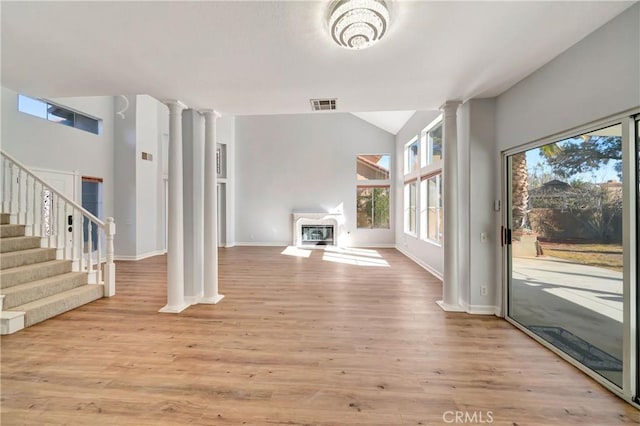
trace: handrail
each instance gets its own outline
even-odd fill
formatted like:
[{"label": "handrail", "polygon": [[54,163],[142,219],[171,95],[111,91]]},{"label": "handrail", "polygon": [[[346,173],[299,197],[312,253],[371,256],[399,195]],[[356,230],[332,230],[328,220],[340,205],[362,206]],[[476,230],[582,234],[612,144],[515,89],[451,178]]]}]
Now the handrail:
[{"label": "handrail", "polygon": [[114,247],[115,223],[112,216],[103,221],[64,194],[58,191],[12,156],[0,149],[2,179],[0,203],[5,213],[9,213],[12,219],[25,226],[26,234],[41,237],[41,247],[56,248],[56,259],[71,260],[73,271],[89,273],[89,283],[104,285],[104,297],[115,296],[115,278]]},{"label": "handrail", "polygon": [[[100,226],[105,228],[105,222],[98,218],[90,212],[74,201],[63,194],[59,192],[54,190],[57,196],[61,198],[77,210],[78,210],[85,216]],[[8,159],[9,160],[29,175],[41,184],[48,187],[52,187],[51,186],[32,172],[23,164],[13,157],[4,151],[5,150],[0,149],[0,155]]]}]

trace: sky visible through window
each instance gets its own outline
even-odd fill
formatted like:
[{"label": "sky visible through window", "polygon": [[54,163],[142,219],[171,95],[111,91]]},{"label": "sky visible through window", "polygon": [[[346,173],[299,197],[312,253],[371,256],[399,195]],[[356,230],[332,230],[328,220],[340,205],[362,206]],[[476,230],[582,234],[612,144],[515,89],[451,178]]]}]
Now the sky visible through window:
[{"label": "sky visible through window", "polygon": [[380,166],[385,169],[389,170],[390,168],[390,156],[388,155],[382,155],[376,164]]},{"label": "sky visible through window", "polygon": [[[545,180],[557,179],[562,181],[573,180],[595,183],[605,183],[612,180],[621,181],[615,166],[621,160],[610,160],[607,164],[603,164],[598,168],[587,172],[574,174],[568,179],[555,175],[552,168],[542,153],[542,148],[537,148],[526,151],[527,170],[530,177],[536,176],[549,178]],[[562,147],[562,141],[557,144]]]},{"label": "sky visible through window", "polygon": [[40,100],[31,98],[23,95],[18,95],[18,110],[25,113],[35,116],[40,118],[47,119],[47,103]]}]

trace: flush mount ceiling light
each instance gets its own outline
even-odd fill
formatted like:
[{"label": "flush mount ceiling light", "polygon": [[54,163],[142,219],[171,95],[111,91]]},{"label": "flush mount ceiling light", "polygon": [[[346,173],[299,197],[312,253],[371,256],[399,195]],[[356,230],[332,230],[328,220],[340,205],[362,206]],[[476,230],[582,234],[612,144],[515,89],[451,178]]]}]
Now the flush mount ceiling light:
[{"label": "flush mount ceiling light", "polygon": [[389,24],[389,12],[384,1],[380,0],[342,0],[334,3],[329,18],[329,28],[332,37],[337,44],[343,47],[353,49],[363,49],[369,47],[379,41],[386,32]]}]

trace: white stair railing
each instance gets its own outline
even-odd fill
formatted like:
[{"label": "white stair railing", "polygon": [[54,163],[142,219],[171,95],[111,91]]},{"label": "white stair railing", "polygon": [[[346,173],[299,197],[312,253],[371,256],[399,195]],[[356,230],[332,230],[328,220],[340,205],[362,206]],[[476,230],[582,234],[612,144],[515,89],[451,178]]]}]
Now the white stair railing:
[{"label": "white stair railing", "polygon": [[113,217],[109,217],[104,222],[41,179],[4,151],[0,150],[0,175],[2,179],[0,186],[0,210],[11,215],[11,222],[25,225],[26,235],[41,237],[41,247],[57,248],[56,259],[72,260],[72,271],[88,272],[90,284],[104,284],[104,297],[115,296],[115,272],[113,239],[115,234],[115,225]]}]

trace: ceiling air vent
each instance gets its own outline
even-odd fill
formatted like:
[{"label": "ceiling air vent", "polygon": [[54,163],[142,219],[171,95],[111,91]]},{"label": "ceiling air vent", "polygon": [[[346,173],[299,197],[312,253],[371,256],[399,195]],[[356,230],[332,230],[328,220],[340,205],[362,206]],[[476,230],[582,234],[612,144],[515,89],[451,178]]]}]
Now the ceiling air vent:
[{"label": "ceiling air vent", "polygon": [[314,111],[318,111],[335,110],[336,108],[336,99],[311,99],[310,102],[311,102],[312,110]]}]

